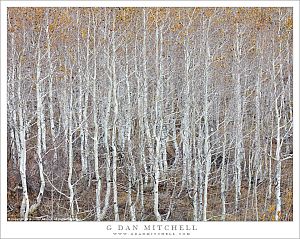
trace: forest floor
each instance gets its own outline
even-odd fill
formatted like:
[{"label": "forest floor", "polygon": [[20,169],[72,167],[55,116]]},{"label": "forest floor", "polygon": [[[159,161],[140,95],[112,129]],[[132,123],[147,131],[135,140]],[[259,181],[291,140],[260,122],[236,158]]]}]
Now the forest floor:
[{"label": "forest floor", "polygon": [[[267,178],[257,186],[257,207],[255,206],[256,202],[253,192],[253,188],[248,192],[249,185],[248,180],[243,180],[241,186],[241,194],[238,211],[235,210],[235,188],[233,182],[228,189],[226,197],[226,216],[225,221],[271,221],[275,220],[275,187],[273,182],[271,198],[267,198],[268,178]],[[29,220],[39,221],[43,220],[50,221],[64,221],[69,220],[69,199],[62,195],[55,195],[56,200],[52,201],[52,194],[58,194],[48,184],[41,205],[34,214],[29,216]],[[293,221],[293,167],[292,160],[286,160],[282,165],[282,182],[281,186],[282,198],[282,212],[279,218],[283,221]],[[22,199],[22,188],[17,188],[18,176],[18,169],[8,172],[7,213],[7,217],[9,221],[19,220],[19,211]],[[78,220],[91,221],[95,220],[94,206],[95,196],[95,185],[93,182],[88,189],[78,188],[77,192],[79,196],[75,202],[75,212],[77,209],[77,216]],[[209,182],[208,193],[208,202],[207,219],[210,221],[221,221],[222,207],[220,193],[219,173],[216,173]],[[192,196],[187,192],[190,190],[184,190],[174,201],[173,209],[168,220],[171,221],[193,221],[193,203]],[[162,185],[159,189],[159,210],[164,219],[168,211],[174,187],[174,182]],[[128,202],[128,193],[125,189],[126,182],[123,186],[119,183],[118,194],[118,201],[120,217],[120,221],[130,221],[130,216]],[[155,221],[155,216],[153,212],[153,195],[151,190],[146,189],[144,196],[144,206],[143,221]],[[136,210],[137,220],[141,220],[140,200],[137,197],[135,190],[132,190],[132,201],[135,202]],[[35,199],[39,188],[32,189],[29,183],[29,197],[31,204]],[[112,221],[114,217],[112,203],[111,201],[105,220]],[[61,187],[67,196],[68,194],[66,182],[62,182]],[[103,182],[103,192],[100,196],[104,199],[106,188]],[[180,186],[176,186],[176,191],[175,196],[178,196]],[[126,179],[120,175],[118,179],[121,182]],[[176,173],[175,178],[180,179],[180,172]]]}]

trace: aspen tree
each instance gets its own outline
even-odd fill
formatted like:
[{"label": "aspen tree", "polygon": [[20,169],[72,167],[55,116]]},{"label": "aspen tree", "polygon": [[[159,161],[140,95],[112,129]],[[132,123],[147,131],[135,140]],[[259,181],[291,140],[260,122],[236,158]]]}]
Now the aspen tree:
[{"label": "aspen tree", "polygon": [[236,114],[235,118],[236,130],[236,141],[234,165],[235,190],[235,209],[237,213],[239,206],[239,202],[241,194],[241,166],[243,158],[243,137],[242,132],[243,128],[242,121],[242,101],[241,70],[242,44],[242,39],[244,31],[238,22],[235,25],[234,53],[234,77],[236,81],[235,91],[236,103]]},{"label": "aspen tree", "polygon": [[113,10],[112,17],[112,31],[111,35],[112,47],[111,51],[112,53],[111,63],[112,75],[112,102],[114,113],[113,111],[112,134],[111,140],[112,148],[112,172],[113,176],[112,180],[113,186],[112,184],[113,190],[113,195],[114,213],[115,221],[119,221],[118,197],[117,186],[117,150],[116,139],[118,115],[118,108],[117,89],[117,85],[116,64],[116,44],[115,33],[116,29],[115,24],[115,14],[116,16],[115,10]]},{"label": "aspen tree", "polygon": [[45,134],[45,126],[43,108],[43,83],[44,79],[41,79],[41,54],[40,43],[42,31],[42,28],[39,33],[38,41],[37,46],[37,57],[36,62],[37,60],[36,73],[36,88],[37,110],[37,125],[38,129],[37,140],[37,158],[39,170],[40,180],[41,180],[40,185],[40,189],[35,204],[31,205],[29,212],[31,213],[35,211],[41,203],[41,202],[45,188],[45,181],[44,177],[43,160],[42,162],[43,155],[43,151],[46,150],[45,140],[43,135]]},{"label": "aspen tree", "polygon": [[[109,137],[109,133],[108,131],[110,114],[111,110],[112,86],[112,81],[111,77],[107,71],[106,73],[108,80],[108,85],[105,110],[105,114],[103,120],[102,119],[103,129],[103,140],[105,151],[104,149],[105,159],[105,163],[106,185],[106,192],[104,202],[104,206],[100,215],[100,220],[103,220],[108,210],[111,191],[111,158],[110,154]],[[110,70],[110,55],[108,54],[109,48],[109,43],[108,39],[109,35],[108,30],[109,23],[108,22],[108,16],[106,8],[104,11],[104,22],[105,20],[104,27],[104,36],[106,44],[105,45],[105,51],[107,58],[105,64],[106,68]]]},{"label": "aspen tree", "polygon": [[97,90],[98,86],[97,82],[98,78],[97,71],[97,52],[96,37],[97,17],[95,13],[92,14],[92,15],[94,27],[93,28],[93,38],[94,36],[93,45],[94,68],[93,81],[93,114],[94,132],[93,141],[94,141],[93,145],[94,155],[94,167],[96,182],[96,195],[95,193],[96,201],[96,217],[97,221],[101,221],[101,204],[100,202],[101,198],[102,178],[99,173],[99,140],[99,122],[98,124],[99,111],[97,105],[98,105],[97,94]]}]

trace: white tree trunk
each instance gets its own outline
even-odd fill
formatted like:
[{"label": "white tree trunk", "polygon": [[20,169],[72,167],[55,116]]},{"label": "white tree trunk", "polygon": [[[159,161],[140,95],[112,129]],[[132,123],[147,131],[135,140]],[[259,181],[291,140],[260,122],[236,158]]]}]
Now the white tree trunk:
[{"label": "white tree trunk", "polygon": [[[88,170],[88,165],[89,149],[88,134],[89,136],[88,127],[88,120],[87,115],[88,111],[89,93],[89,86],[90,78],[89,65],[90,57],[89,59],[90,53],[90,26],[90,14],[89,12],[88,21],[87,33],[86,46],[86,62],[85,71],[86,69],[85,76],[85,86],[84,99],[83,116],[83,120],[84,150],[84,170],[83,172],[85,176],[89,173]],[[89,182],[88,186],[90,186],[91,178],[91,174],[89,174]]]},{"label": "white tree trunk", "polygon": [[227,134],[226,127],[227,123],[226,118],[226,114],[225,112],[224,127],[224,135],[222,149],[222,156],[221,175],[221,191],[222,209],[222,214],[221,218],[224,222],[226,218],[226,175],[225,171],[226,167],[226,161],[225,163],[226,157],[226,150]]},{"label": "white tree trunk", "polygon": [[[52,147],[54,151],[53,154],[52,166],[54,166],[57,162],[58,157],[57,150],[56,132],[54,120],[55,117],[53,103],[54,105],[53,96],[53,82],[54,74],[55,70],[52,62],[51,49],[51,43],[49,29],[49,13],[48,11],[46,17],[47,25],[46,29],[47,41],[47,53],[49,68],[49,108],[50,128],[52,144]],[[53,221],[54,213],[54,190],[52,187],[51,192],[51,217]],[[53,170],[51,173],[52,181],[53,184]]]},{"label": "white tree trunk", "polygon": [[183,100],[183,108],[184,106],[183,112],[182,127],[181,131],[182,143],[182,182],[181,191],[186,188],[191,181],[191,174],[188,170],[191,158],[190,157],[190,141],[189,143],[190,136],[189,132],[190,122],[190,117],[189,119],[190,111],[190,100],[189,102],[190,95],[189,97],[190,91],[190,77],[189,73],[190,63],[190,53],[189,44],[187,40],[186,40],[184,46],[185,44],[184,58],[185,56],[185,82]]},{"label": "white tree trunk", "polygon": [[208,24],[206,34],[206,41],[205,45],[206,51],[205,65],[204,74],[204,108],[203,112],[204,124],[204,146],[205,170],[204,183],[203,204],[203,221],[207,221],[207,215],[208,199],[207,201],[208,193],[208,182],[210,174],[211,166],[211,149],[209,125],[209,93],[210,95],[209,88],[210,74],[209,69],[211,61],[211,52],[208,38],[210,26],[210,22],[208,22]]},{"label": "white tree trunk", "polygon": [[112,73],[112,100],[114,112],[113,116],[112,135],[111,143],[112,147],[112,153],[113,159],[112,163],[113,177],[113,199],[114,213],[115,221],[119,221],[118,197],[117,186],[117,159],[118,161],[117,154],[117,144],[116,146],[117,140],[116,136],[117,132],[118,111],[117,90],[117,81],[115,65],[116,65],[116,56],[115,35],[115,12],[113,13],[112,38],[112,57],[111,61]]},{"label": "white tree trunk", "polygon": [[240,38],[242,34],[238,23],[237,22],[236,27],[235,52],[235,73],[236,87],[235,89],[236,107],[235,125],[236,129],[235,155],[234,166],[235,188],[235,209],[237,213],[239,206],[239,202],[241,194],[241,166],[243,158],[243,147],[242,143],[243,139],[242,124],[242,111],[241,78],[240,68],[241,60],[241,53],[242,51],[241,40]]},{"label": "white tree trunk", "polygon": [[[69,197],[70,218],[70,220],[74,220],[75,219],[74,210],[74,186],[72,182],[73,170],[73,95],[72,88],[68,90],[70,91],[69,95],[69,102],[67,102],[68,106],[67,107],[67,112],[65,112],[69,115],[66,117],[67,122],[66,123],[68,126],[68,135],[67,133],[68,141],[67,139],[68,145],[68,178],[67,183],[68,181]],[[65,76],[65,81],[67,84],[67,76]]]},{"label": "white tree trunk", "polygon": [[85,141],[86,137],[85,134],[86,132],[84,126],[85,125],[84,118],[85,110],[83,106],[85,106],[84,101],[86,95],[84,93],[85,89],[84,88],[84,83],[81,63],[81,58],[80,37],[80,32],[81,28],[80,27],[79,10],[77,10],[77,61],[78,67],[79,87],[79,103],[78,108],[79,106],[78,112],[78,116],[80,128],[80,140],[81,164],[82,176],[88,175],[87,174],[87,165],[86,152],[85,145],[86,147]]},{"label": "white tree trunk", "polygon": [[198,207],[199,203],[199,168],[200,160],[199,156],[195,158],[194,162],[194,177],[193,194],[193,219],[194,221],[198,221],[199,219],[199,211]]},{"label": "white tree trunk", "polygon": [[281,214],[281,207],[282,203],[281,196],[281,160],[280,156],[281,152],[281,141],[280,136],[281,138],[280,130],[280,126],[281,116],[279,115],[279,111],[277,103],[277,101],[276,99],[275,108],[277,119],[277,128],[276,145],[277,143],[276,150],[276,154],[275,156],[276,160],[275,179],[275,190],[276,204],[275,219],[276,221],[280,220]]},{"label": "white tree trunk", "polygon": [[32,205],[31,206],[29,210],[30,213],[34,212],[37,209],[41,202],[43,195],[45,187],[45,183],[43,166],[42,157],[43,159],[42,151],[42,147],[44,139],[45,125],[43,114],[43,111],[42,100],[43,102],[41,89],[42,87],[42,80],[40,79],[41,71],[40,65],[41,61],[41,54],[39,44],[39,42],[37,48],[38,52],[37,55],[38,55],[36,71],[36,89],[37,111],[37,126],[38,130],[37,137],[37,158],[39,170],[40,180],[41,180],[40,184],[40,188],[36,201],[36,203]]},{"label": "white tree trunk", "polygon": [[94,39],[93,44],[94,49],[93,53],[94,57],[94,64],[93,85],[93,111],[94,135],[93,139],[94,161],[94,167],[96,183],[96,192],[95,196],[96,206],[96,220],[99,221],[101,220],[101,198],[102,178],[100,177],[99,170],[99,151],[98,146],[99,136],[98,111],[98,107],[97,107],[99,103],[97,99],[97,66],[96,35],[96,31],[97,21],[95,20],[95,16],[93,15],[94,30],[93,35]]},{"label": "white tree trunk", "polygon": [[[18,108],[19,127],[19,131],[20,137],[19,135],[20,143],[20,153],[19,160],[20,158],[19,167],[22,185],[22,189],[23,195],[20,211],[20,218],[25,221],[29,220],[28,219],[29,209],[29,200],[27,188],[26,169],[26,151],[27,153],[26,144],[26,128],[23,115],[24,114],[21,105]],[[21,83],[19,81],[18,92],[18,99],[21,103],[21,89],[20,85]],[[19,78],[21,81],[21,67],[20,65],[19,72]]]},{"label": "white tree trunk", "polygon": [[[254,188],[255,206],[256,214],[256,218],[257,222],[259,220],[258,209],[258,200],[257,189],[258,179],[262,181],[262,175],[261,154],[261,145],[260,141],[261,127],[261,116],[260,111],[261,105],[260,107],[261,95],[261,86],[262,70],[261,65],[262,67],[262,59],[260,59],[258,65],[259,63],[259,66],[256,83],[256,92],[255,103],[256,115],[255,136],[255,150],[254,163],[255,175]],[[260,46],[256,47],[259,48]]]},{"label": "white tree trunk", "polygon": [[[107,100],[105,114],[103,120],[103,140],[105,151],[105,163],[106,185],[106,192],[104,202],[104,206],[99,217],[99,220],[103,220],[105,218],[107,211],[109,207],[111,190],[111,158],[110,154],[109,137],[108,129],[109,127],[109,122],[111,106],[112,88],[112,80],[110,76],[108,78],[109,81],[108,86]],[[107,14],[105,11],[105,30],[104,35],[106,40],[108,37],[107,25],[108,21],[107,18]],[[107,69],[110,69],[110,58],[108,54],[106,61],[106,65]],[[106,45],[106,49],[108,52],[109,47],[110,46]]]}]

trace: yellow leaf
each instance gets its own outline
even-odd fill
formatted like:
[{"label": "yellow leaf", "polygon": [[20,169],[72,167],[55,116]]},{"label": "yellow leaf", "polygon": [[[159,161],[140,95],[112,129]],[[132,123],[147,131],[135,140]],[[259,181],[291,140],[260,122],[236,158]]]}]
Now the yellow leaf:
[{"label": "yellow leaf", "polygon": [[85,39],[87,35],[87,31],[84,29],[82,29],[81,32],[82,38]]}]

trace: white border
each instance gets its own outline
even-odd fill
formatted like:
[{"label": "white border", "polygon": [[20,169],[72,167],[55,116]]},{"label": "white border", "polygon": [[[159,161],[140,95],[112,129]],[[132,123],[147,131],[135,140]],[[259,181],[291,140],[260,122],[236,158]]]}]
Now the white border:
[{"label": "white border", "polygon": [[[1,4],[1,108],[1,214],[1,238],[43,238],[84,238],[113,238],[111,232],[106,230],[106,225],[133,225],[131,222],[122,223],[102,222],[101,223],[93,222],[7,222],[7,211],[6,207],[7,197],[7,175],[6,171],[7,139],[7,117],[6,113],[7,107],[6,73],[7,65],[6,59],[7,53],[7,7],[77,7],[81,6],[98,7],[121,7],[125,6],[132,7],[193,7],[195,6],[208,7],[293,7],[294,25],[294,37],[293,41],[294,45],[293,75],[294,83],[293,87],[294,101],[294,170],[293,178],[294,190],[293,214],[294,218],[294,222],[210,222],[206,223],[200,222],[175,222],[167,224],[173,224],[197,225],[197,231],[191,234],[188,238],[240,238],[244,237],[249,238],[299,238],[299,130],[299,68],[299,1],[200,1],[138,1],[98,1],[33,1],[15,1],[2,1]],[[148,224],[159,224],[154,222],[138,222],[139,225]],[[134,236],[137,238],[148,238],[145,236]],[[125,238],[134,238],[127,235],[128,236],[118,236]],[[180,238],[177,236],[170,236],[170,238]],[[169,238],[165,236],[163,238]]]}]

